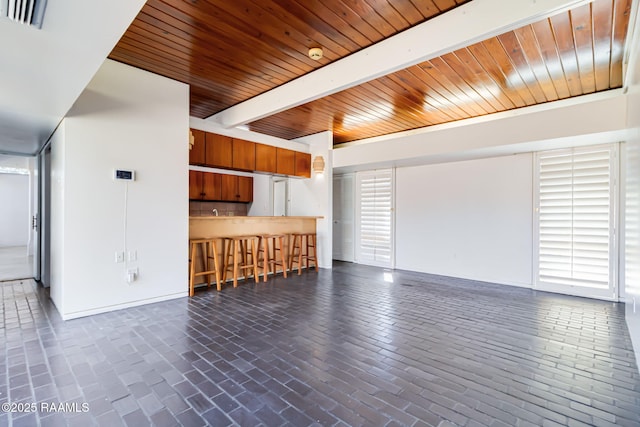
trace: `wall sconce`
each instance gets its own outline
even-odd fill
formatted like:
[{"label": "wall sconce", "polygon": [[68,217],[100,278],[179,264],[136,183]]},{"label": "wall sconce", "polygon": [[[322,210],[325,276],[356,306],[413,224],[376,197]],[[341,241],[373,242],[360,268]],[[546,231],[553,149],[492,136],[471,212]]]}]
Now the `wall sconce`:
[{"label": "wall sconce", "polygon": [[313,171],[317,174],[321,174],[324,172],[325,164],[324,158],[321,156],[316,156],[312,164]]},{"label": "wall sconce", "polygon": [[190,151],[193,147],[195,143],[195,138],[191,130],[189,132],[189,149]]}]

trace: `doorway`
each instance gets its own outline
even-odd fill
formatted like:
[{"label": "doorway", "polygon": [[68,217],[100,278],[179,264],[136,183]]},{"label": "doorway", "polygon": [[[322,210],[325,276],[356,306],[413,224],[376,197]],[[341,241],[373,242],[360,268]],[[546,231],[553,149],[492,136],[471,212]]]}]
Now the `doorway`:
[{"label": "doorway", "polygon": [[273,216],[288,216],[290,211],[289,178],[274,177],[272,182],[273,188]]},{"label": "doorway", "polygon": [[334,175],[333,182],[333,259],[341,261],[354,262],[354,238],[355,232],[354,227],[355,205],[354,174],[345,174],[343,175]]},{"label": "doorway", "polygon": [[0,155],[0,281],[34,278],[34,259],[38,251],[38,238],[37,231],[33,228],[34,222],[37,217],[38,191],[35,157]]}]

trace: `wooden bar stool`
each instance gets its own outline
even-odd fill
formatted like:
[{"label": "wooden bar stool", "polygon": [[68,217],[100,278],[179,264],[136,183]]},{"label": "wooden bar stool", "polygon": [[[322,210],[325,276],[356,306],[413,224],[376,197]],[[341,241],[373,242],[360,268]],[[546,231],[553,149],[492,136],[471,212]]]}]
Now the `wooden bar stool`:
[{"label": "wooden bar stool", "polygon": [[316,233],[292,233],[291,236],[292,241],[290,246],[289,257],[289,271],[293,273],[293,264],[298,263],[298,275],[301,275],[301,269],[304,263],[305,268],[309,270],[309,261],[313,262],[316,272],[318,271],[316,237]]},{"label": "wooden bar stool", "polygon": [[[267,282],[267,275],[271,272],[275,275],[277,274],[277,266],[282,266],[283,277],[287,278],[287,263],[285,258],[284,235],[277,235],[266,234],[262,235],[258,235],[258,255],[257,260],[259,268],[262,268],[263,274],[263,282]],[[278,251],[280,254],[280,261],[278,261]]]},{"label": "wooden bar stool", "polygon": [[[193,297],[196,277],[206,276],[207,287],[211,287],[211,275],[214,275],[217,291],[221,291],[220,270],[219,271],[217,244],[220,238],[209,238],[207,239],[196,239],[190,240],[190,268],[189,291],[189,295]],[[198,265],[197,258],[198,252],[200,252],[202,263],[202,270],[198,272]],[[211,269],[211,260],[213,260],[213,269]]]},{"label": "wooden bar stool", "polygon": [[233,237],[225,237],[225,260],[223,270],[224,270],[222,282],[226,281],[228,271],[232,267],[233,275],[233,286],[237,287],[238,278],[240,277],[240,272],[243,272],[242,277],[247,280],[249,273],[252,273],[257,284],[259,280],[257,264],[256,240],[257,236],[235,236]]}]

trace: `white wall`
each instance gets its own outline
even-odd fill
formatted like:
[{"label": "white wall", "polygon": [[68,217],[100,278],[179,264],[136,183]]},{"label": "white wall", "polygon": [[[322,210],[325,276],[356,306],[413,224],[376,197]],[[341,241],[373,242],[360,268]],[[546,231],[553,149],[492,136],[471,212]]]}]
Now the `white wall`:
[{"label": "white wall", "polygon": [[248,214],[250,216],[271,216],[272,214],[271,175],[255,174],[253,176],[253,201],[249,207]]},{"label": "white wall", "polygon": [[29,240],[30,224],[29,208],[30,184],[29,175],[25,175],[8,173],[0,173],[0,247],[23,246],[27,246]]},{"label": "white wall", "polygon": [[325,170],[323,174],[318,174],[312,170],[311,179],[290,179],[291,216],[321,216],[317,221],[317,239],[319,263],[319,268],[332,268],[332,224],[333,212],[332,208],[333,186],[332,161],[332,136],[330,132],[323,132],[310,136],[297,139],[297,141],[308,144],[312,159],[319,155],[323,156],[325,163]]},{"label": "white wall", "polygon": [[629,123],[636,133],[622,146],[624,163],[623,168],[626,177],[625,181],[624,234],[624,267],[623,276],[626,298],[626,319],[634,346],[637,362],[640,367],[640,87],[636,87],[629,97]]},{"label": "white wall", "polygon": [[625,75],[625,85],[628,89],[627,127],[632,131],[630,136],[622,147],[623,170],[625,174],[624,184],[624,214],[622,226],[624,231],[621,240],[624,245],[622,279],[624,283],[626,304],[626,318],[638,365],[640,368],[640,28],[637,22],[633,21],[633,17],[638,17],[637,11],[638,3],[634,3],[636,13],[632,15],[632,21],[635,25],[631,27],[629,38],[629,49],[631,53]]},{"label": "white wall", "polygon": [[65,249],[65,199],[66,141],[65,134],[66,122],[64,119],[50,139],[51,155],[51,183],[49,223],[50,227],[50,243],[49,256],[50,275],[49,279],[50,297],[62,316],[64,312],[65,292],[64,282],[65,276],[64,271],[66,254]]},{"label": "white wall", "polygon": [[532,274],[532,154],[519,155],[425,166],[400,168],[396,169],[396,267],[402,269],[514,285],[530,287]]},{"label": "white wall", "polygon": [[[187,295],[188,189],[188,157],[189,99],[188,86],[114,61],[106,60],[64,121],[64,126],[54,138],[52,149],[52,296],[57,308],[65,319]],[[113,181],[114,168],[136,170],[136,180],[132,182]],[[126,263],[115,263],[115,252],[127,250],[137,252],[137,259]],[[139,279],[130,284],[126,282],[126,270],[136,268],[139,272]]]}]

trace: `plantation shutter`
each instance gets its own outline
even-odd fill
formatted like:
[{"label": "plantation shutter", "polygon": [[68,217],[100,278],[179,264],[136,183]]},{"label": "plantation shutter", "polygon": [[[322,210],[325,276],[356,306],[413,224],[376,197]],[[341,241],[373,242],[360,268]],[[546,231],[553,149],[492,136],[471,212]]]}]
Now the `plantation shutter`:
[{"label": "plantation shutter", "polygon": [[614,175],[615,145],[549,151],[538,154],[538,258],[537,283],[606,290],[610,290],[613,286],[614,204]]},{"label": "plantation shutter", "polygon": [[391,169],[362,172],[358,172],[356,180],[357,196],[357,237],[356,262],[364,264],[391,267],[393,250],[392,241],[393,174]]}]

